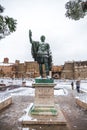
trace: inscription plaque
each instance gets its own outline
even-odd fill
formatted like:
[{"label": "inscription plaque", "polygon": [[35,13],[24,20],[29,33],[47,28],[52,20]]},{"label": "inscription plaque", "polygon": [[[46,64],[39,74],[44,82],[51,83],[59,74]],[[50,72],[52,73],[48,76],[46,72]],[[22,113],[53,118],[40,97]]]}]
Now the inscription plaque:
[{"label": "inscription plaque", "polygon": [[54,88],[49,86],[48,87],[44,87],[40,86],[41,87],[35,87],[35,106],[54,106]]}]

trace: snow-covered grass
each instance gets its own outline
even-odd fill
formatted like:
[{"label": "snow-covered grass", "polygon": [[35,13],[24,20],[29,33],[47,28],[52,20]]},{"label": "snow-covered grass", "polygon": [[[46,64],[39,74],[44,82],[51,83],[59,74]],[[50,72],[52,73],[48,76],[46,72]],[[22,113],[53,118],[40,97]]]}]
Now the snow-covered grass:
[{"label": "snow-covered grass", "polygon": [[[28,79],[23,79],[19,78],[21,79],[14,78],[16,79],[6,78],[0,78],[0,83],[3,83],[7,85],[5,86],[13,85],[17,85],[22,86],[22,82],[26,81],[24,82],[26,82],[26,86],[32,86],[32,83],[34,83],[34,79],[29,78],[31,79],[26,78]],[[54,81],[57,85],[54,87],[65,88],[70,88],[71,90],[71,84],[72,80],[54,80]],[[81,80],[81,89],[83,89],[87,90],[87,80]],[[75,82],[77,81],[73,80],[74,84],[74,88],[76,88]]]},{"label": "snow-covered grass", "polygon": [[[1,98],[5,95],[19,96],[27,96],[27,95],[31,96],[35,96],[35,90],[36,89],[32,88],[21,87],[16,89],[5,91],[6,92],[1,92],[2,97],[1,95],[0,98]],[[67,95],[68,93],[68,92],[65,88],[63,89],[54,90],[54,94],[55,96],[62,95]]]},{"label": "snow-covered grass", "polygon": [[[58,84],[54,87],[65,88],[71,89],[71,84],[72,80],[55,80],[55,83]],[[87,80],[81,80],[80,89],[87,91]],[[76,82],[77,81],[73,80],[74,85],[74,89],[76,89]]]},{"label": "snow-covered grass", "polygon": [[81,95],[83,94],[79,95],[75,98],[77,98],[82,101],[82,102],[87,103],[87,94]]},{"label": "snow-covered grass", "polygon": [[10,96],[6,96],[8,97],[5,96],[1,98],[0,99],[0,103],[9,99],[10,98],[12,97]]},{"label": "snow-covered grass", "polygon": [[21,95],[28,96],[26,95],[33,96],[35,95],[35,89],[33,88],[28,88],[24,87],[26,88],[20,87],[22,88],[18,88],[10,91],[11,95],[18,96],[23,96]]},{"label": "snow-covered grass", "polygon": [[0,102],[5,101],[3,100],[7,100],[6,99],[11,97],[11,94],[9,93],[3,92],[5,93],[1,92],[0,93]]},{"label": "snow-covered grass", "polygon": [[[78,99],[86,103],[87,103],[87,80],[81,80],[80,89],[82,92],[83,93],[77,93],[77,94],[76,98],[80,98]],[[69,90],[67,89],[73,89],[71,87],[71,83],[72,81],[70,80],[63,81],[57,80],[56,79],[57,86],[56,84],[55,89],[57,89],[61,88],[67,90],[65,89]],[[73,81],[74,82],[74,89],[76,89],[76,83],[75,85],[76,81]]]},{"label": "snow-covered grass", "polygon": [[[0,81],[0,83],[3,83],[7,85],[5,86],[12,85],[17,85],[22,86],[22,82],[24,81],[26,82],[26,86],[28,87],[20,87],[15,89],[9,90],[7,89],[6,91],[0,92],[0,100],[5,99],[5,97],[8,97],[9,95],[16,96],[18,95],[19,96],[23,95],[28,96],[26,95],[34,96],[35,94],[35,90],[36,89],[32,88],[32,83],[34,83],[34,79],[17,79],[5,78],[1,78]],[[72,80],[55,80],[53,81],[57,84],[56,85],[54,89],[54,96],[63,95],[68,95],[68,89],[72,89],[71,86],[71,84]],[[81,82],[80,89],[85,91],[86,93],[87,91],[87,80],[81,80]],[[81,98],[85,100],[87,99],[87,94],[79,94],[79,98]],[[76,81],[73,80],[74,84],[74,89],[76,89],[76,84],[75,86]]]},{"label": "snow-covered grass", "polygon": [[2,83],[6,85],[6,86],[13,85],[17,85],[22,86],[22,82],[26,81],[24,82],[26,82],[26,86],[31,86],[32,84],[33,81],[34,83],[34,79],[26,79],[18,78],[20,79],[14,78],[15,79],[9,78],[0,78],[0,84],[2,84]]}]

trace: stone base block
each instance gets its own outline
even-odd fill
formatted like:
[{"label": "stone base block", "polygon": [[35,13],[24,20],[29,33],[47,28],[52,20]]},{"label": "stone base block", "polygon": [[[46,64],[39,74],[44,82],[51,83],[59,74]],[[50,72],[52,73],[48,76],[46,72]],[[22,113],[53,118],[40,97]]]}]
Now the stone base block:
[{"label": "stone base block", "polygon": [[42,124],[53,124],[62,125],[66,125],[67,123],[65,118],[62,112],[58,106],[57,105],[58,114],[56,115],[52,115],[54,116],[50,115],[46,116],[48,115],[31,115],[30,113],[30,109],[31,109],[33,104],[31,104],[26,110],[26,114],[24,116],[19,119],[19,121],[20,121],[22,125],[26,125],[39,124],[37,125]]},{"label": "stone base block", "polygon": [[8,106],[12,103],[12,97],[9,97],[0,102],[0,110],[1,110]]},{"label": "stone base block", "polygon": [[83,101],[78,98],[76,98],[76,101],[77,105],[78,105],[86,110],[87,110],[87,103]]},{"label": "stone base block", "polygon": [[33,106],[30,111],[30,114],[33,115],[46,115],[44,116],[49,115],[57,115],[57,111],[56,108],[52,107],[35,107]]}]

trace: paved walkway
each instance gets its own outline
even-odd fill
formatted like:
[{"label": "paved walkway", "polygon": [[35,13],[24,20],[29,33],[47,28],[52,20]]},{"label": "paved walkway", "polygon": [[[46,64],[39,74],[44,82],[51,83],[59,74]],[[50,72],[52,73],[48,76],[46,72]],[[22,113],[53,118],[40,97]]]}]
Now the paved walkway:
[{"label": "paved walkway", "polygon": [[[77,95],[76,90],[67,90],[69,91],[69,95],[61,96],[56,96],[55,98],[55,102],[57,105],[58,103],[60,107],[69,125],[70,130],[86,130],[87,128],[87,111],[86,111],[78,106],[77,105],[75,102],[75,98],[73,98]],[[2,111],[0,111],[0,130],[27,130],[29,129],[25,129],[21,128],[21,126],[18,122],[18,120],[23,114],[24,113],[23,110],[26,109],[27,106],[34,101],[34,97],[28,96],[15,96],[13,97],[13,101],[12,105]],[[49,126],[44,125],[38,126],[39,125],[31,127],[30,125],[29,130],[35,129],[33,130],[62,130],[61,128],[59,129],[58,126],[48,125]]]},{"label": "paved walkway", "polygon": [[55,97],[55,101],[57,104],[58,102],[67,120],[67,122],[68,122],[71,129],[72,130],[86,130],[87,128],[87,111],[77,105],[75,101],[75,96],[79,95],[77,96],[79,96],[80,92],[78,95],[76,91],[77,90],[67,90],[69,91],[69,95],[67,96],[60,96],[56,98]]}]

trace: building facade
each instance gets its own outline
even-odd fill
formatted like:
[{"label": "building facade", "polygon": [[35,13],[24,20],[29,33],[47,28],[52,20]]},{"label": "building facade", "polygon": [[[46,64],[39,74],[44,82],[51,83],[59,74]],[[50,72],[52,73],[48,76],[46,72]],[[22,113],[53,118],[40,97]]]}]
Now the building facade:
[{"label": "building facade", "polygon": [[61,78],[66,79],[73,79],[74,77],[74,63],[72,62],[65,62],[65,63],[62,70],[61,74]]},{"label": "building facade", "polygon": [[[22,63],[21,64],[19,60],[14,61],[16,62],[14,63],[9,63],[9,59],[8,58],[4,58],[3,62],[1,63],[0,64],[0,77],[4,77],[19,78],[33,78],[38,77],[40,76],[39,71],[39,66],[37,62],[35,61],[29,61]],[[51,74],[52,72],[52,77],[58,79],[79,79],[77,78],[83,79],[87,79],[87,61],[73,61],[71,62],[65,62],[64,65],[58,66],[53,65],[52,67]]]},{"label": "building facade", "polygon": [[61,78],[68,79],[79,79],[77,78],[83,79],[87,79],[87,61],[74,61],[72,62],[65,62],[63,69],[61,73]]}]

